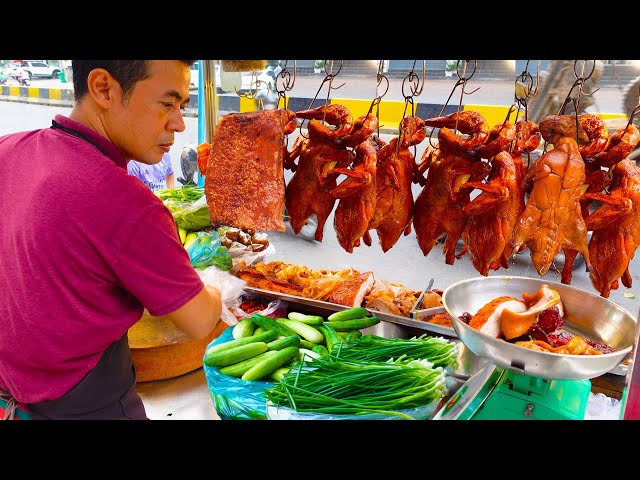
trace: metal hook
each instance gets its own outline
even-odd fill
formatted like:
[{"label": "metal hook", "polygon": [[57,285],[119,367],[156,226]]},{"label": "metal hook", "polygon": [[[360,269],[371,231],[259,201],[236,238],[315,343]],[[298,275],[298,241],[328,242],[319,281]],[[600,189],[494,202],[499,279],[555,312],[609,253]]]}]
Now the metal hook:
[{"label": "metal hook", "polygon": [[[456,74],[458,78],[440,112],[439,116],[442,116],[457,87],[461,85],[460,95],[457,112],[460,112],[462,108],[462,99],[465,94],[470,95],[479,90],[479,87],[470,92],[465,91],[466,84],[470,78],[474,75],[477,68],[477,60],[474,60],[473,70],[469,76],[466,76],[466,72],[469,60],[458,60],[456,67]],[[432,128],[429,137],[429,143],[434,148],[438,148],[438,146],[433,144],[432,139],[434,129]],[[457,130],[459,120],[457,117],[455,128]],[[459,72],[462,64],[462,74]]]},{"label": "metal hook", "polygon": [[[326,75],[312,100],[309,107],[311,109],[321,90],[324,84],[328,82],[327,95],[325,101],[325,106],[328,106],[330,102],[330,94],[332,89],[336,90],[344,86],[346,82],[334,88],[332,85],[334,78],[338,75],[341,70],[344,62],[340,59],[340,65],[336,73],[331,73],[333,72],[334,60],[325,60],[324,67]],[[302,127],[305,121],[304,119],[299,126],[300,134],[304,136],[302,133]],[[326,118],[326,109],[325,111],[323,121],[324,122]],[[306,136],[303,138],[307,138]]]},{"label": "metal hook", "polygon": [[278,74],[275,79],[275,85],[276,91],[279,97],[278,104],[278,108],[280,105],[280,98],[283,104],[282,108],[287,108],[286,93],[287,91],[291,91],[293,89],[297,75],[296,71],[297,69],[297,62],[298,61],[294,60],[293,69],[293,78],[287,68],[288,60],[287,60],[282,70]]}]

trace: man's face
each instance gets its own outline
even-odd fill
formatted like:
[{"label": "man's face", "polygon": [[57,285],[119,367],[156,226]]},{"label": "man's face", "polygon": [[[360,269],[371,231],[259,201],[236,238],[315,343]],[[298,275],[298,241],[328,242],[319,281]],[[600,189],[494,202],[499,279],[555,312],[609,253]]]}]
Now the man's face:
[{"label": "man's face", "polygon": [[116,95],[121,95],[113,103],[105,122],[107,122],[112,142],[117,145],[128,160],[133,159],[146,164],[157,164],[162,158],[163,154],[168,152],[174,141],[174,133],[186,130],[181,110],[186,107],[189,97],[190,70],[188,64],[175,60],[152,60],[150,70],[150,76],[144,80],[137,82],[127,98],[122,98],[122,89],[117,89]]}]

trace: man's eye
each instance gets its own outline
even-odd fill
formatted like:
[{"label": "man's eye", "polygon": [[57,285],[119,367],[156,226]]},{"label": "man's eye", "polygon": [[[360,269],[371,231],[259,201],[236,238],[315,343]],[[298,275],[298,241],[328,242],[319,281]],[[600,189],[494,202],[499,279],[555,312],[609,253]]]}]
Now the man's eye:
[{"label": "man's eye", "polygon": [[172,103],[164,103],[165,108],[169,109],[173,108],[174,104]]}]

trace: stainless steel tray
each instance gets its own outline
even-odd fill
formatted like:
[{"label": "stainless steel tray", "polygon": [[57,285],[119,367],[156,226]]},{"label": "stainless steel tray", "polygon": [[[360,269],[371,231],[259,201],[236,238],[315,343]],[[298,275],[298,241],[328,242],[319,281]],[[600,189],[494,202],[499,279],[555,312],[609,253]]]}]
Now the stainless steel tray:
[{"label": "stainless steel tray", "polygon": [[[243,291],[269,298],[279,299],[294,304],[304,306],[315,311],[330,312],[335,312],[344,310],[350,307],[343,305],[286,294],[246,286]],[[425,321],[416,320],[408,317],[404,317],[383,312],[374,309],[366,308],[370,313],[387,322],[404,325],[436,334],[447,337],[458,338],[456,331],[452,328],[430,323]],[[441,310],[444,311],[444,306]],[[435,310],[434,313],[439,313]]]}]

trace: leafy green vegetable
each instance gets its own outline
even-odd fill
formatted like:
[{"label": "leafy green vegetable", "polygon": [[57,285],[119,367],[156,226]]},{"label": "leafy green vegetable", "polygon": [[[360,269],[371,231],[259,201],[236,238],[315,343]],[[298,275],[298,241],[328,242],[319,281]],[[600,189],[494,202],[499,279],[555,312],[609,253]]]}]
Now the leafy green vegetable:
[{"label": "leafy green vegetable", "polygon": [[204,187],[200,186],[183,186],[180,188],[164,189],[156,191],[155,194],[164,201],[165,200],[170,200],[186,202],[193,202],[201,198],[204,194]]}]

